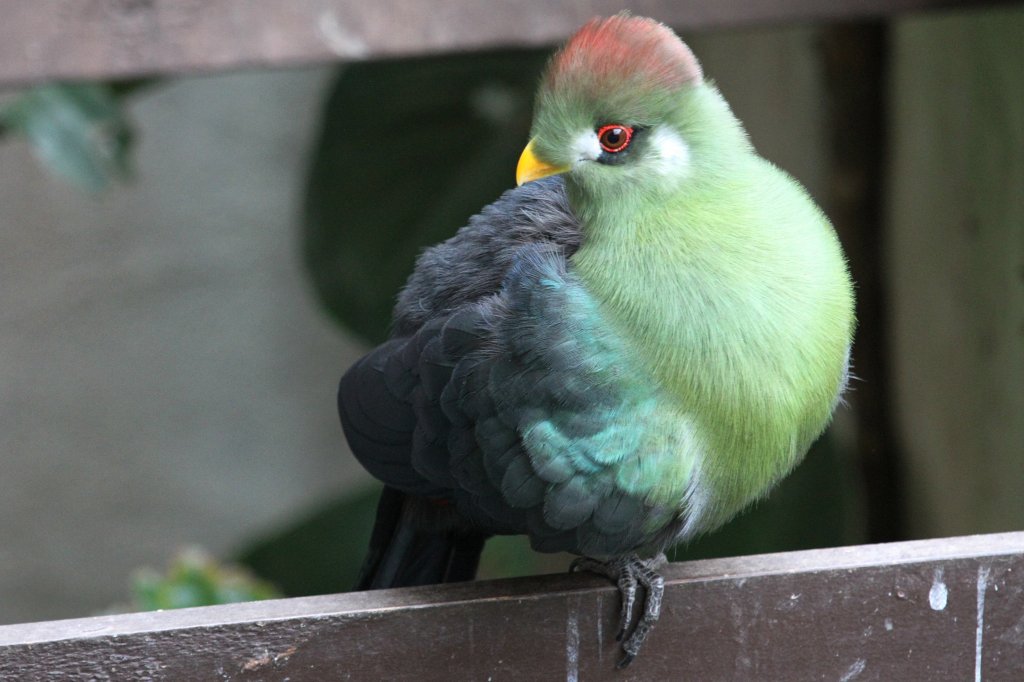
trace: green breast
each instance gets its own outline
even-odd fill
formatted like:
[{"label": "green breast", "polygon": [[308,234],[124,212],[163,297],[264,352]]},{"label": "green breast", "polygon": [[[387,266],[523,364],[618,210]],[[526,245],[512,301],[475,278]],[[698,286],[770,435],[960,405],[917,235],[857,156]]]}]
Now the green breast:
[{"label": "green breast", "polygon": [[798,461],[829,420],[837,393],[845,380],[847,355],[853,328],[853,296],[845,263],[830,225],[800,188],[786,175],[758,159],[730,188],[691,188],[675,203],[654,207],[613,207],[609,210],[588,210],[585,242],[573,258],[574,268],[625,342],[635,362],[659,388],[672,409],[695,425],[703,452],[697,453],[700,483],[710,501],[705,505],[708,525],[716,525],[765,492]]}]

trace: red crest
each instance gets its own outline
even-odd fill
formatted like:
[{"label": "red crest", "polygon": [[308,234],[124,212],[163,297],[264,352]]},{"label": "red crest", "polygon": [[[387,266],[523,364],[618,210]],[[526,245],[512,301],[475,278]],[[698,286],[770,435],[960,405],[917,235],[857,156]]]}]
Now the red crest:
[{"label": "red crest", "polygon": [[667,26],[648,18],[619,15],[608,18],[595,18],[583,26],[566,44],[553,60],[548,75],[551,84],[557,87],[559,81],[577,74],[586,74],[600,81],[606,78],[627,79],[637,78],[642,81],[661,88],[674,89],[688,83],[699,83],[702,79],[701,69],[692,52]]}]

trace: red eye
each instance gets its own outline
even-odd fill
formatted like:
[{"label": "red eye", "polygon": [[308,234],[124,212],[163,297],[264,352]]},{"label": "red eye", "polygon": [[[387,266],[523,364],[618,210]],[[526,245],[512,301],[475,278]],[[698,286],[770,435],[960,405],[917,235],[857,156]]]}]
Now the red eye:
[{"label": "red eye", "polygon": [[597,131],[598,141],[603,150],[610,153],[616,153],[625,149],[630,143],[634,130],[630,127],[617,124],[611,124],[600,127]]}]

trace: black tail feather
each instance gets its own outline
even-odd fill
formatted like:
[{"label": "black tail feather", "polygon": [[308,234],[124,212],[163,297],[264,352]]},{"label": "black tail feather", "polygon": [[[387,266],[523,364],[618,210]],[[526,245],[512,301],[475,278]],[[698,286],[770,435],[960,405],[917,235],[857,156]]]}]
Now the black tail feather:
[{"label": "black tail feather", "polygon": [[487,538],[484,534],[446,529],[438,531],[425,528],[415,501],[406,494],[386,486],[381,495],[369,550],[355,589],[363,590],[467,581],[475,577],[481,553]]}]

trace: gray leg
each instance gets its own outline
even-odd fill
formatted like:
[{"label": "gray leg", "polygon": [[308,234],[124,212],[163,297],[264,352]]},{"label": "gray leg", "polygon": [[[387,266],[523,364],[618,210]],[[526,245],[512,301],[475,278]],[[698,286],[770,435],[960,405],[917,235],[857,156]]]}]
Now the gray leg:
[{"label": "gray leg", "polygon": [[624,658],[617,664],[620,669],[628,666],[636,656],[652,628],[659,618],[664,590],[664,580],[655,569],[667,561],[664,553],[650,559],[642,559],[634,553],[605,561],[582,557],[573,561],[570,571],[584,570],[602,575],[616,582],[622,601],[619,630],[616,639],[621,642],[625,637],[633,618],[637,586],[643,586],[645,593],[643,611],[631,633],[623,644]]}]

